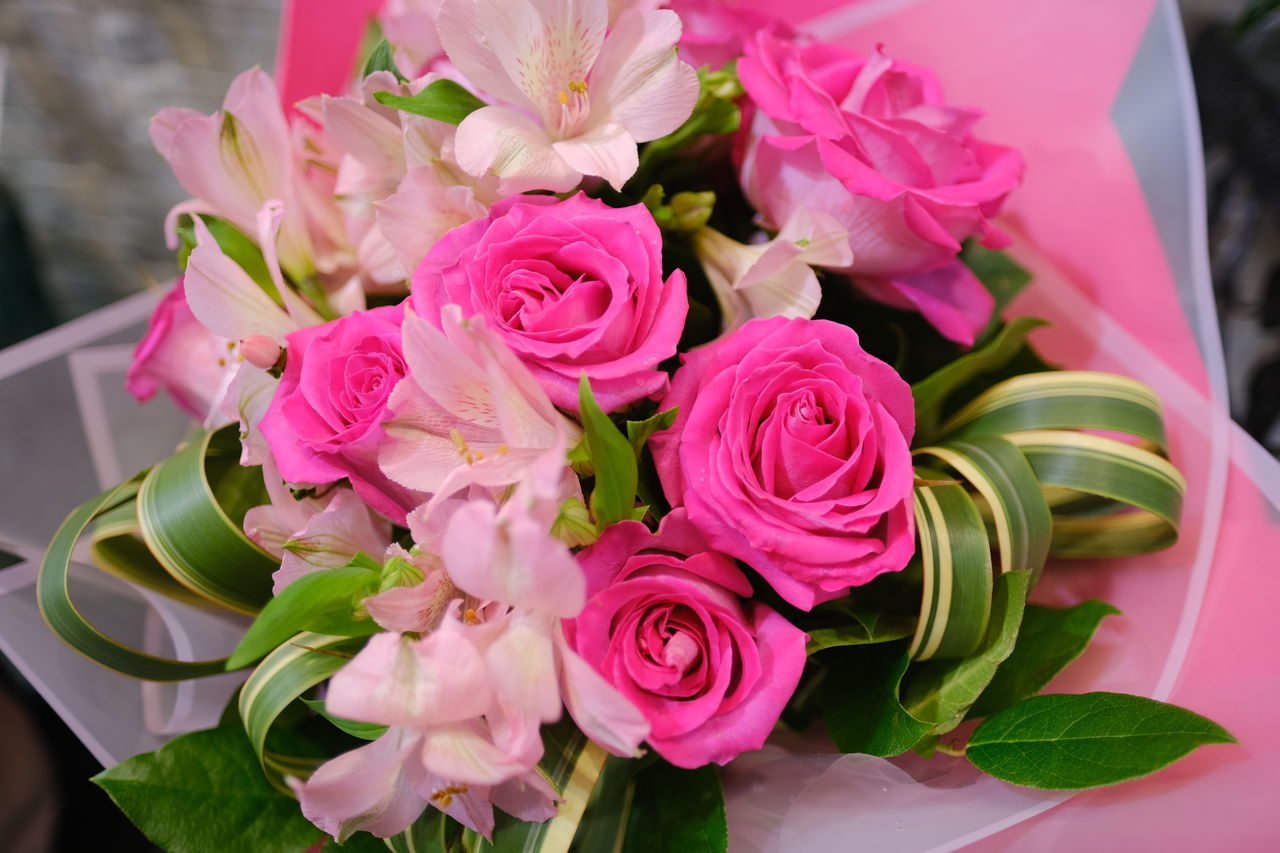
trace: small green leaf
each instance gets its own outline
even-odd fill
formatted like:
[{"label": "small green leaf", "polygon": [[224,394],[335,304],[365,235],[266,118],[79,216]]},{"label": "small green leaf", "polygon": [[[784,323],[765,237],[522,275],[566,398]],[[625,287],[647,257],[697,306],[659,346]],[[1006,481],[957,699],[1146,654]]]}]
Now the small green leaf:
[{"label": "small green leaf", "polygon": [[234,849],[258,853],[298,853],[318,841],[321,833],[300,812],[297,801],[276,790],[264,775],[243,730],[236,724],[180,736],[155,752],[135,756],[92,777],[148,839],[169,853],[225,853]]},{"label": "small green leaf", "polygon": [[401,84],[409,81],[402,75],[395,63],[393,50],[389,42],[383,38],[371,53],[363,69],[362,78],[379,71],[390,71]]},{"label": "small green leaf", "polygon": [[848,624],[836,627],[810,629],[809,640],[806,646],[806,653],[810,655],[828,648],[889,642],[912,636],[915,626],[910,620],[886,616],[878,612],[845,610],[852,621]]},{"label": "small green leaf", "polygon": [[660,412],[642,421],[627,421],[626,425],[627,435],[638,457],[642,451],[646,443],[654,433],[668,429],[674,424],[679,412],[679,407],[674,407],[665,411]]},{"label": "small green leaf", "polygon": [[1001,324],[1003,311],[1031,280],[1031,274],[1015,262],[1004,252],[987,249],[975,241],[967,241],[960,255],[960,259],[974,274],[992,295],[995,301],[992,315],[986,327],[977,337],[979,344],[987,339]]},{"label": "small green leaf", "polygon": [[349,565],[344,567],[315,572],[299,577],[266,604],[229,659],[227,665],[229,670],[246,666],[274,649],[300,631],[309,630],[334,635],[335,628],[348,630],[340,636],[363,636],[378,631],[377,625],[368,619],[356,623],[351,617],[357,601],[377,589],[381,566],[376,571],[365,565]]},{"label": "small green leaf", "polygon": [[899,701],[899,686],[910,660],[905,640],[890,643],[856,646],[835,650],[824,657],[825,671],[820,700],[827,731],[841,751],[881,756],[897,755],[909,749],[929,731],[929,724],[913,717]]},{"label": "small green leaf", "polygon": [[1046,789],[1073,790],[1109,785],[1145,776],[1166,766],[1204,744],[1235,743],[1235,738],[1213,721],[1180,707],[1137,696],[1103,692],[1078,695],[1053,694],[1031,697],[989,718],[973,732],[965,754],[978,769],[1007,782]]},{"label": "small green leaf", "polygon": [[999,667],[994,678],[967,714],[971,718],[989,716],[1037,693],[1060,671],[1083,652],[1103,618],[1121,612],[1109,604],[1099,601],[1086,601],[1074,607],[1058,609],[1028,604],[1013,652]]},{"label": "small green leaf", "polygon": [[375,740],[383,735],[388,727],[384,725],[360,722],[338,717],[327,712],[324,701],[303,699],[304,704],[329,721],[342,731],[354,737],[364,740]]},{"label": "small green leaf", "polygon": [[929,660],[914,667],[902,691],[902,704],[913,717],[928,722],[931,733],[942,734],[955,728],[992,679],[998,667],[1012,652],[1021,622],[1031,573],[1027,571],[1009,571],[998,576],[995,583],[991,613],[986,636],[981,646],[970,656],[956,660]]},{"label": "small green leaf", "polygon": [[457,125],[471,113],[486,104],[459,84],[447,79],[439,79],[428,85],[416,95],[404,96],[384,91],[375,92],[374,97],[380,104],[417,115]]},{"label": "small green leaf", "polygon": [[712,764],[693,770],[683,770],[663,761],[658,761],[635,774],[633,794],[623,849],[659,853],[685,853],[692,850],[701,853],[722,853],[727,850],[728,838],[723,792],[718,773]]},{"label": "small green leaf", "polygon": [[589,501],[598,527],[602,530],[610,524],[633,517],[638,479],[638,465],[632,444],[617,428],[597,404],[585,372],[581,377],[579,391],[580,414],[584,430],[584,438],[595,474],[595,484]]}]

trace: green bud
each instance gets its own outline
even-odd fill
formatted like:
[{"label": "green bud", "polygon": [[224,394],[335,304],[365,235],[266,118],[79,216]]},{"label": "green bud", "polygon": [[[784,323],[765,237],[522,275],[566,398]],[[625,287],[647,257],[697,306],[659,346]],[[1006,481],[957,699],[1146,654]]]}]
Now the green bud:
[{"label": "green bud", "polygon": [[583,547],[591,544],[598,538],[599,534],[587,508],[579,498],[569,498],[563,502],[559,512],[552,526],[551,534],[570,547]]}]

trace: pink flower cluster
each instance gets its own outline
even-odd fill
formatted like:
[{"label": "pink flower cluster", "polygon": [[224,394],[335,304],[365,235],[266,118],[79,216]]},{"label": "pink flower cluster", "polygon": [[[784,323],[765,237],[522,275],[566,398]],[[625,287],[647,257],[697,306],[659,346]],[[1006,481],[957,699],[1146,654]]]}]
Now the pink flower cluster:
[{"label": "pink flower cluster", "polygon": [[[679,767],[725,762],[764,743],[802,678],[806,634],[755,595],[765,587],[803,611],[906,565],[914,552],[911,388],[890,366],[865,352],[850,327],[814,317],[823,289],[815,267],[841,272],[870,297],[918,309],[948,337],[969,343],[990,312],[990,297],[956,259],[962,240],[1001,241],[991,218],[1022,173],[1017,153],[973,138],[975,114],[946,105],[931,74],[877,52],[863,57],[801,39],[783,24],[708,0],[609,2],[605,0],[398,0],[381,15],[397,67],[364,76],[347,93],[283,108],[265,72],[245,71],[215,115],[165,109],[153,122],[153,140],[193,199],[176,206],[166,228],[189,251],[183,278],[159,305],[128,378],[140,399],[162,387],[209,427],[239,421],[245,465],[262,465],[271,501],[245,517],[248,536],[281,561],[275,589],[365,554],[385,561],[383,590],[360,605],[382,629],[327,686],[329,713],[388,727],[376,741],[333,759],[297,787],[304,814],[333,836],[397,834],[429,806],[488,836],[495,807],[526,821],[551,818],[558,794],[538,772],[542,727],[567,713],[589,738],[616,755],[637,755],[644,743]],[[676,131],[699,103],[698,73],[685,57],[713,71],[736,59],[746,120],[734,144],[742,188],[768,233],[742,244],[702,224],[682,245],[702,264],[721,307],[723,335],[690,350],[691,298],[641,188],[627,185],[641,162],[638,145]],[[676,423],[648,442],[669,514],[599,525],[569,453],[583,443],[578,384],[584,375],[603,411],[622,417],[678,408]],[[375,92],[408,98],[443,79],[465,86],[483,103],[455,124],[384,105]]]}]

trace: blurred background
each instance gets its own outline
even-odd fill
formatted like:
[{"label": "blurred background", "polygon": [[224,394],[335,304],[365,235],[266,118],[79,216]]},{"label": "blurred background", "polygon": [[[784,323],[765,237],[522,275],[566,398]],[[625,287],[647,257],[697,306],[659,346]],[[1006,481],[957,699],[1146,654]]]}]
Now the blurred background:
[{"label": "blurred background", "polygon": [[[185,195],[149,142],[148,119],[164,106],[181,105],[207,113],[218,108],[232,76],[254,64],[272,68],[281,0],[0,0],[0,348],[81,315],[175,274],[174,255],[164,247],[161,225],[165,212]],[[1280,88],[1280,0],[1181,0],[1200,104],[1207,168],[1212,272],[1226,351],[1234,417],[1272,451],[1280,450]],[[92,850],[153,850],[87,779],[100,768],[75,737],[0,657],[0,850],[10,853]]]}]

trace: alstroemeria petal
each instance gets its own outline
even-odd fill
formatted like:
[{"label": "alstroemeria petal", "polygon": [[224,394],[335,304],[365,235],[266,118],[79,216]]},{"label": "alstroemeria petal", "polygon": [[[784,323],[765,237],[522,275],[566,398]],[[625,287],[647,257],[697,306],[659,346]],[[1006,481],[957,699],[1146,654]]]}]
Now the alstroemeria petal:
[{"label": "alstroemeria petal", "polygon": [[491,174],[502,178],[509,192],[515,193],[533,190],[549,190],[555,192],[568,192],[576,187],[583,174],[570,167],[552,147],[552,140],[544,129],[528,116],[507,107],[488,106],[477,110],[466,117],[458,127],[455,150],[460,167],[473,176],[480,177]]},{"label": "alstroemeria petal", "polygon": [[682,29],[679,17],[668,9],[625,17],[608,36],[592,76],[590,97],[600,100],[600,108],[607,111],[610,120],[625,127],[637,141],[644,142],[667,135],[680,126],[690,116],[699,96],[700,86],[696,70],[678,58],[675,47],[680,38]]},{"label": "alstroemeria petal", "polygon": [[613,754],[626,757],[636,756],[639,744],[649,735],[650,726],[643,714],[568,646],[557,627],[557,649],[560,660],[560,676],[561,692],[565,706],[583,733]]},{"label": "alstroemeria petal", "polygon": [[467,784],[497,785],[527,771],[533,766],[525,760],[527,756],[511,753],[498,747],[485,724],[479,720],[468,720],[452,724],[433,727],[425,732],[422,750],[422,765],[432,773]]},{"label": "alstroemeria petal", "polygon": [[610,123],[568,140],[554,142],[551,147],[570,167],[584,174],[602,177],[619,192],[638,167],[638,153],[636,139],[620,124]]},{"label": "alstroemeria petal", "polygon": [[534,108],[521,90],[510,78],[486,38],[485,31],[480,22],[477,0],[443,0],[436,18],[436,28],[441,43],[452,62],[467,79],[487,94],[513,104]]},{"label": "alstroemeria petal", "polygon": [[416,733],[406,729],[392,728],[381,737],[367,745],[338,756],[323,764],[298,790],[301,812],[322,830],[341,842],[360,829],[381,837],[392,836],[404,830],[421,814],[426,802],[410,785],[404,769],[406,760],[417,760],[413,752],[419,741]]},{"label": "alstroemeria petal", "polygon": [[523,0],[514,3],[509,0],[478,0],[477,5],[479,23],[491,49],[502,65],[508,78],[516,83],[530,103],[543,113],[544,120],[552,117],[545,114],[548,106],[558,107],[558,93],[567,91],[572,81],[586,81],[600,52],[608,22],[607,0]]},{"label": "alstroemeria petal", "polygon": [[546,722],[556,721],[561,715],[561,702],[555,666],[554,649],[550,632],[552,624],[550,619],[515,618],[485,652],[485,659],[499,698],[521,712]]},{"label": "alstroemeria petal", "polygon": [[195,316],[208,330],[234,341],[253,335],[263,335],[283,344],[285,336],[297,326],[246,272],[223,252],[199,216],[193,218],[197,244],[189,255],[184,281],[188,305]]}]

